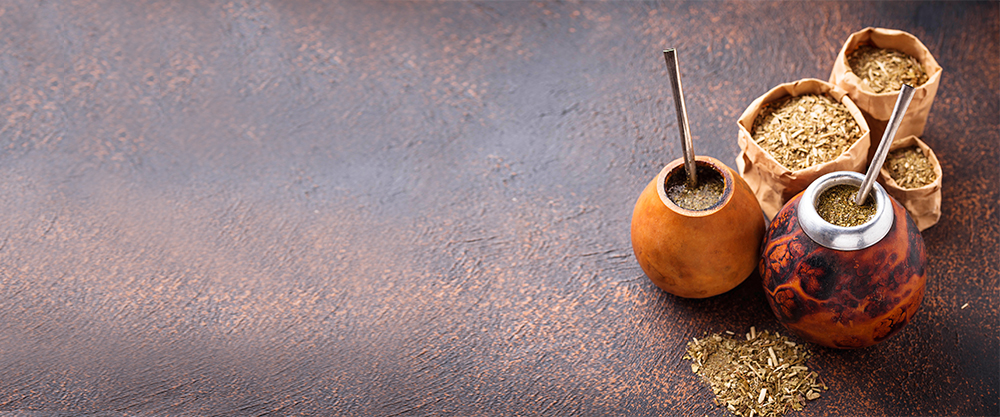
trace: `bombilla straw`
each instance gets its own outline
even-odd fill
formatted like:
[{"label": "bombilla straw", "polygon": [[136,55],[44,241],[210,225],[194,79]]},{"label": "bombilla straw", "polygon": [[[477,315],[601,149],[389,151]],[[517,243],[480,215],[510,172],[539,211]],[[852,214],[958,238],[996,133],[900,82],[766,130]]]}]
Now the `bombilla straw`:
[{"label": "bombilla straw", "polygon": [[687,185],[692,188],[697,184],[695,158],[686,109],[684,101],[679,72],[679,66],[677,58],[676,49],[671,48],[663,51],[671,84],[682,144],[685,169],[687,176]]},{"label": "bombilla straw", "polygon": [[883,136],[858,192],[855,197],[854,203],[858,205],[862,205],[870,192],[877,176],[887,156],[889,149],[897,130],[912,99],[915,89],[909,85],[903,84]]}]

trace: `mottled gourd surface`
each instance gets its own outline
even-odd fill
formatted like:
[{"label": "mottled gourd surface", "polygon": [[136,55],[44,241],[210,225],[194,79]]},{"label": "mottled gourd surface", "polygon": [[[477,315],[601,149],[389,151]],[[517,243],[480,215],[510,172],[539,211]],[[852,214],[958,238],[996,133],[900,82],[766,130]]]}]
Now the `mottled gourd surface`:
[{"label": "mottled gourd surface", "polygon": [[805,339],[826,346],[840,348],[859,348],[872,345],[887,338],[904,327],[920,306],[925,288],[925,258],[923,241],[916,227],[900,205],[892,200],[895,219],[892,229],[879,243],[859,251],[841,251],[825,248],[809,238],[799,226],[796,210],[801,194],[785,205],[772,222],[765,238],[760,267],[763,284],[769,304],[781,323]]}]

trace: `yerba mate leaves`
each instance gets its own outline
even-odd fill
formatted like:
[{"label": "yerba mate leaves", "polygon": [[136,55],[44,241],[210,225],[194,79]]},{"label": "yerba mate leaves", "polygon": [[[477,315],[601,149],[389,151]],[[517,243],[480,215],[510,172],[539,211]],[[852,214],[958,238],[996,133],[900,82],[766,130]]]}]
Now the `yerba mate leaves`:
[{"label": "yerba mate leaves", "polygon": [[751,331],[745,335],[745,339],[731,337],[734,333],[727,331],[726,336],[715,334],[689,342],[685,359],[693,360],[692,370],[709,383],[715,396],[715,404],[741,417],[766,416],[781,416],[790,408],[797,411],[803,409],[807,400],[820,398],[820,392],[827,389],[825,384],[817,383],[818,374],[808,370],[804,363],[810,354],[807,348],[776,333],[772,334],[766,330],[758,334],[751,326]]},{"label": "yerba mate leaves", "polygon": [[914,57],[894,49],[884,49],[869,45],[862,45],[846,57],[850,70],[861,79],[861,85],[875,93],[887,93],[899,91],[904,83],[918,88],[927,81],[928,77],[922,66]]},{"label": "yerba mate leaves", "polygon": [[902,188],[910,189],[917,188],[933,183],[937,178],[933,165],[930,160],[921,148],[916,146],[906,148],[898,149],[889,153],[886,163],[886,167],[893,180]]},{"label": "yerba mate leaves", "polygon": [[793,171],[799,170],[835,159],[842,154],[864,134],[844,104],[838,102],[826,95],[814,94],[805,94],[798,96],[787,97],[764,105],[754,122],[752,136],[755,142],[774,157],[780,164]]},{"label": "yerba mate leaves", "polygon": [[847,184],[838,184],[826,190],[820,195],[816,206],[816,210],[820,217],[832,224],[843,227],[859,226],[867,222],[878,211],[874,196],[870,192],[863,205],[854,204],[854,200],[859,190],[858,186]]}]

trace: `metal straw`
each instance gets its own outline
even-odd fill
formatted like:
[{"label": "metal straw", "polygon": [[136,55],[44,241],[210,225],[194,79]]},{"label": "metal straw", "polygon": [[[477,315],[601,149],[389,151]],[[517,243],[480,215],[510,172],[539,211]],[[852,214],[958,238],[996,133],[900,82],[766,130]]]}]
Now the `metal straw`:
[{"label": "metal straw", "polygon": [[672,48],[663,51],[665,58],[669,77],[672,85],[673,95],[678,121],[680,132],[685,168],[687,175],[687,186],[692,187],[697,185],[695,158],[686,109],[683,96],[676,50]]},{"label": "metal straw", "polygon": [[891,144],[901,121],[912,99],[915,89],[909,85],[903,84],[879,146],[876,151],[858,192],[853,202],[858,205],[862,205],[870,192],[877,176],[887,156]]}]

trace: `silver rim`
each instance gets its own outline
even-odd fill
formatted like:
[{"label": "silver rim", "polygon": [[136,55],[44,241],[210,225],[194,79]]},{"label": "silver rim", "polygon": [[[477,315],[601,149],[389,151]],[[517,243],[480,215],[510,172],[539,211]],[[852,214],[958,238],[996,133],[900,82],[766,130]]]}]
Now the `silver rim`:
[{"label": "silver rim", "polygon": [[815,208],[819,196],[827,189],[836,185],[845,184],[860,186],[865,177],[861,173],[846,171],[840,171],[827,174],[822,176],[810,184],[804,192],[797,206],[798,221],[801,228],[812,240],[825,247],[836,250],[851,251],[864,249],[873,245],[886,236],[893,225],[894,217],[890,201],[886,192],[879,184],[875,183],[871,193],[874,197],[877,206],[876,212],[869,221],[859,226],[847,227],[838,226],[830,223],[820,217]]}]

